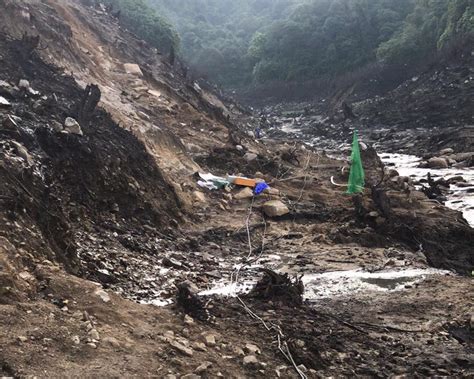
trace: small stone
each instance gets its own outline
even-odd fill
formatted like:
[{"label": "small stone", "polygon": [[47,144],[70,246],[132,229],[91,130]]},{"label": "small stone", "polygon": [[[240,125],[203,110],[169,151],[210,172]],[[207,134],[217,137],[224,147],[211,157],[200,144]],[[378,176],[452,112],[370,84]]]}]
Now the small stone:
[{"label": "small stone", "polygon": [[82,136],[83,134],[81,127],[77,121],[73,118],[69,117],[67,117],[64,124],[64,128],[63,132],[68,133],[70,133],[80,135]]},{"label": "small stone", "polygon": [[120,342],[115,338],[113,337],[104,337],[102,341],[103,341],[103,343],[107,344],[115,348],[120,348],[121,346]]},{"label": "small stone", "polygon": [[16,151],[20,157],[24,159],[30,166],[33,165],[34,161],[32,157],[29,153],[27,149],[20,143],[16,141],[10,141],[10,143],[14,146]]},{"label": "small stone", "polygon": [[194,374],[187,374],[185,375],[180,377],[180,379],[201,379],[201,376]]},{"label": "small stone", "polygon": [[207,351],[206,345],[204,343],[200,342],[195,342],[194,345],[195,349],[199,351],[203,351],[203,352]]},{"label": "small stone", "polygon": [[10,107],[11,107],[11,103],[6,99],[4,97],[0,96],[0,107],[5,107],[3,108]]},{"label": "small stone", "polygon": [[87,343],[87,345],[94,349],[98,348],[96,347],[98,346],[94,343],[90,342],[91,343]]},{"label": "small stone", "polygon": [[172,346],[172,347],[184,355],[189,356],[189,357],[193,356],[193,351],[192,349],[185,346],[174,340],[173,340],[168,343]]},{"label": "small stone", "polygon": [[194,191],[193,194],[193,198],[195,202],[200,203],[206,203],[207,201],[206,196],[203,192],[199,191]]},{"label": "small stone", "polygon": [[474,330],[474,313],[473,313],[470,318],[470,328]]},{"label": "small stone", "polygon": [[244,156],[244,158],[247,162],[251,162],[256,160],[258,157],[258,155],[253,153],[246,153]]},{"label": "small stone", "polygon": [[108,293],[101,289],[95,291],[95,295],[99,297],[100,297],[103,302],[107,303],[111,301],[110,296],[109,297]]},{"label": "small stone", "polygon": [[100,340],[100,336],[97,330],[95,329],[93,329],[89,331],[88,334],[90,338],[97,341]]},{"label": "small stone", "polygon": [[289,213],[289,209],[288,208],[284,203],[279,200],[273,200],[265,203],[264,202],[263,209],[264,213],[269,217],[280,217]]},{"label": "small stone", "polygon": [[196,374],[200,374],[206,372],[211,366],[212,368],[212,363],[207,361],[206,361],[201,364],[201,365],[196,368],[195,372]]},{"label": "small stone", "polygon": [[251,355],[244,357],[243,361],[243,365],[246,366],[253,367],[257,367],[259,364],[259,362],[255,355]]},{"label": "small stone", "polygon": [[234,347],[233,350],[238,356],[245,356],[245,353],[243,349],[239,347]]},{"label": "small stone", "polygon": [[19,82],[18,87],[24,89],[28,89],[30,88],[30,84],[28,80],[24,79],[21,79]]},{"label": "small stone", "polygon": [[58,133],[63,131],[64,130],[64,126],[59,122],[55,120],[52,120],[50,126],[52,130]]},{"label": "small stone", "polygon": [[80,344],[80,340],[79,336],[75,335],[71,338],[72,342],[76,345],[79,345]]},{"label": "small stone", "polygon": [[28,271],[24,271],[19,274],[19,276],[20,278],[30,283],[34,282],[35,281],[35,277],[30,273]]},{"label": "small stone", "polygon": [[76,311],[72,314],[73,319],[74,318],[80,320],[82,319],[83,313],[81,311],[78,310]]},{"label": "small stone", "polygon": [[392,178],[400,176],[398,171],[394,169],[390,169],[389,168],[388,173],[389,178]]},{"label": "small stone", "polygon": [[124,66],[125,72],[128,74],[134,75],[140,77],[144,76],[143,75],[143,73],[138,64],[129,63],[125,63]]},{"label": "small stone", "polygon": [[241,200],[251,198],[254,196],[252,189],[248,187],[245,187],[245,188],[238,192],[234,197],[237,200]]},{"label": "small stone", "polygon": [[446,148],[446,149],[441,150],[439,153],[440,156],[449,155],[453,154],[454,153],[454,149],[450,148]]},{"label": "small stone", "polygon": [[241,145],[237,145],[235,146],[236,150],[241,151],[243,151],[243,147]]},{"label": "small stone", "polygon": [[216,342],[215,335],[211,334],[206,334],[202,337],[204,337],[204,341],[207,346],[211,347],[216,345]]},{"label": "small stone", "polygon": [[265,189],[264,192],[265,193],[276,196],[279,196],[280,194],[280,190],[279,190],[275,188],[269,187]]},{"label": "small stone", "polygon": [[185,315],[184,318],[184,323],[187,325],[191,325],[195,323],[193,318],[188,315]]},{"label": "small stone", "polygon": [[18,336],[18,340],[21,342],[25,342],[29,340],[28,339],[26,336]]},{"label": "small stone", "polygon": [[304,348],[306,344],[305,345],[305,341],[298,339],[295,342],[296,346],[300,348]]},{"label": "small stone", "polygon": [[261,350],[260,349],[257,345],[253,344],[246,344],[245,349],[248,353],[253,354],[261,354]]}]

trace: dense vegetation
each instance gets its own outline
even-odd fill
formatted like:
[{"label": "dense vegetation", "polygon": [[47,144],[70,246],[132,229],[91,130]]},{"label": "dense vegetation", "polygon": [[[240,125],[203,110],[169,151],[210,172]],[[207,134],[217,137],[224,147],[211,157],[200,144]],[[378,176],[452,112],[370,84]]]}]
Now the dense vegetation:
[{"label": "dense vegetation", "polygon": [[235,85],[248,83],[252,81],[253,62],[247,54],[252,37],[265,26],[270,25],[277,20],[285,20],[292,11],[302,0],[147,0],[151,4],[175,24],[180,33],[181,41],[181,54],[191,67],[215,81],[222,84]]},{"label": "dense vegetation", "polygon": [[103,1],[97,0],[81,0],[89,5],[93,5],[97,6],[101,3],[106,5],[113,13],[119,16],[120,23],[141,38],[149,43],[163,53],[168,53],[172,50],[177,50],[179,47],[179,37],[177,31],[165,18],[161,16],[148,4],[146,0],[107,0]]},{"label": "dense vegetation", "polygon": [[181,55],[195,69],[223,85],[237,86],[274,81],[301,81],[331,75],[339,75],[373,62],[416,64],[435,52],[455,37],[474,31],[473,0],[148,0],[150,4],[174,23],[179,31],[182,40]]}]

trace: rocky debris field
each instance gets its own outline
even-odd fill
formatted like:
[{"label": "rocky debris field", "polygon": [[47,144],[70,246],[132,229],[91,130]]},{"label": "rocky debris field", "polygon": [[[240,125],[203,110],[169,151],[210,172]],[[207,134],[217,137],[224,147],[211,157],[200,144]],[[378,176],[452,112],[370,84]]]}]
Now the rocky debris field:
[{"label": "rocky debris field", "polygon": [[[188,82],[179,71],[167,66],[144,44],[119,27],[106,12],[71,1],[24,2],[5,1],[10,18],[0,37],[0,142],[0,375],[10,377],[111,377],[216,378],[365,376],[386,377],[442,376],[467,377],[474,375],[472,278],[474,233],[459,213],[434,203],[409,180],[383,165],[372,147],[363,150],[368,187],[359,197],[349,197],[330,181],[346,182],[348,161],[274,133],[273,138],[255,141],[251,133],[255,119]],[[271,188],[257,197],[249,188],[234,186],[216,191],[199,187],[197,172],[219,175],[243,175],[265,181]],[[37,38],[17,32],[25,22],[51,44],[39,48]],[[56,67],[60,65],[81,68],[74,76]],[[448,160],[457,150],[439,155]],[[316,115],[309,115],[316,124],[323,121]],[[92,63],[95,53],[103,66]],[[133,80],[137,86],[123,93]],[[334,138],[342,144],[347,134]],[[94,19],[105,27],[94,27]]]},{"label": "rocky debris field", "polygon": [[[349,106],[350,97],[346,99],[346,103],[332,99],[325,99],[315,103],[291,104],[283,104],[267,107],[264,111],[268,117],[269,135],[283,137],[289,132],[304,140],[323,148],[331,149],[338,148],[342,141],[350,142],[349,132],[355,129],[359,130],[367,142],[374,144],[382,151],[423,156],[429,154],[433,156],[446,149],[453,149],[451,160],[472,166],[472,155],[474,151],[474,137],[473,102],[474,88],[473,55],[467,53],[455,62],[448,62],[435,68],[429,68],[426,72],[403,83],[395,89],[381,96],[364,100],[358,100]],[[346,104],[345,114],[342,105],[334,111],[330,108],[339,103]],[[467,156],[457,156],[462,152]]]}]

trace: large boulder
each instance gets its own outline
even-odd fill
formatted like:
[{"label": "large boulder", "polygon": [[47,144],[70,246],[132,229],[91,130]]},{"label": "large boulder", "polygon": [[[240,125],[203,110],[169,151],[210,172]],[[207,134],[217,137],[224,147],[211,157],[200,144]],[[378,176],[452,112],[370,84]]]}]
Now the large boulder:
[{"label": "large boulder", "polygon": [[449,167],[448,162],[445,158],[434,157],[428,160],[428,166],[429,168],[440,169],[444,169]]},{"label": "large boulder", "polygon": [[263,208],[263,212],[269,217],[280,217],[285,215],[289,213],[289,209],[288,208],[282,201],[278,200],[274,200],[264,203]]}]

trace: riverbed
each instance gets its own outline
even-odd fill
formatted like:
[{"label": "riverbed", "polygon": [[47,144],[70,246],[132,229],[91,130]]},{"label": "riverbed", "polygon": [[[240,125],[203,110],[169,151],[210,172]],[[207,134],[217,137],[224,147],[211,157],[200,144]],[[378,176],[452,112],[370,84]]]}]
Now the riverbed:
[{"label": "riverbed", "polygon": [[381,158],[384,163],[391,166],[397,170],[400,175],[409,177],[416,182],[426,178],[429,172],[434,180],[442,179],[448,179],[457,176],[462,176],[465,181],[462,187],[457,183],[451,185],[447,195],[448,201],[444,204],[448,207],[462,212],[465,219],[474,227],[474,168],[458,168],[438,169],[420,168],[421,158],[414,156],[401,154],[381,153]]}]

